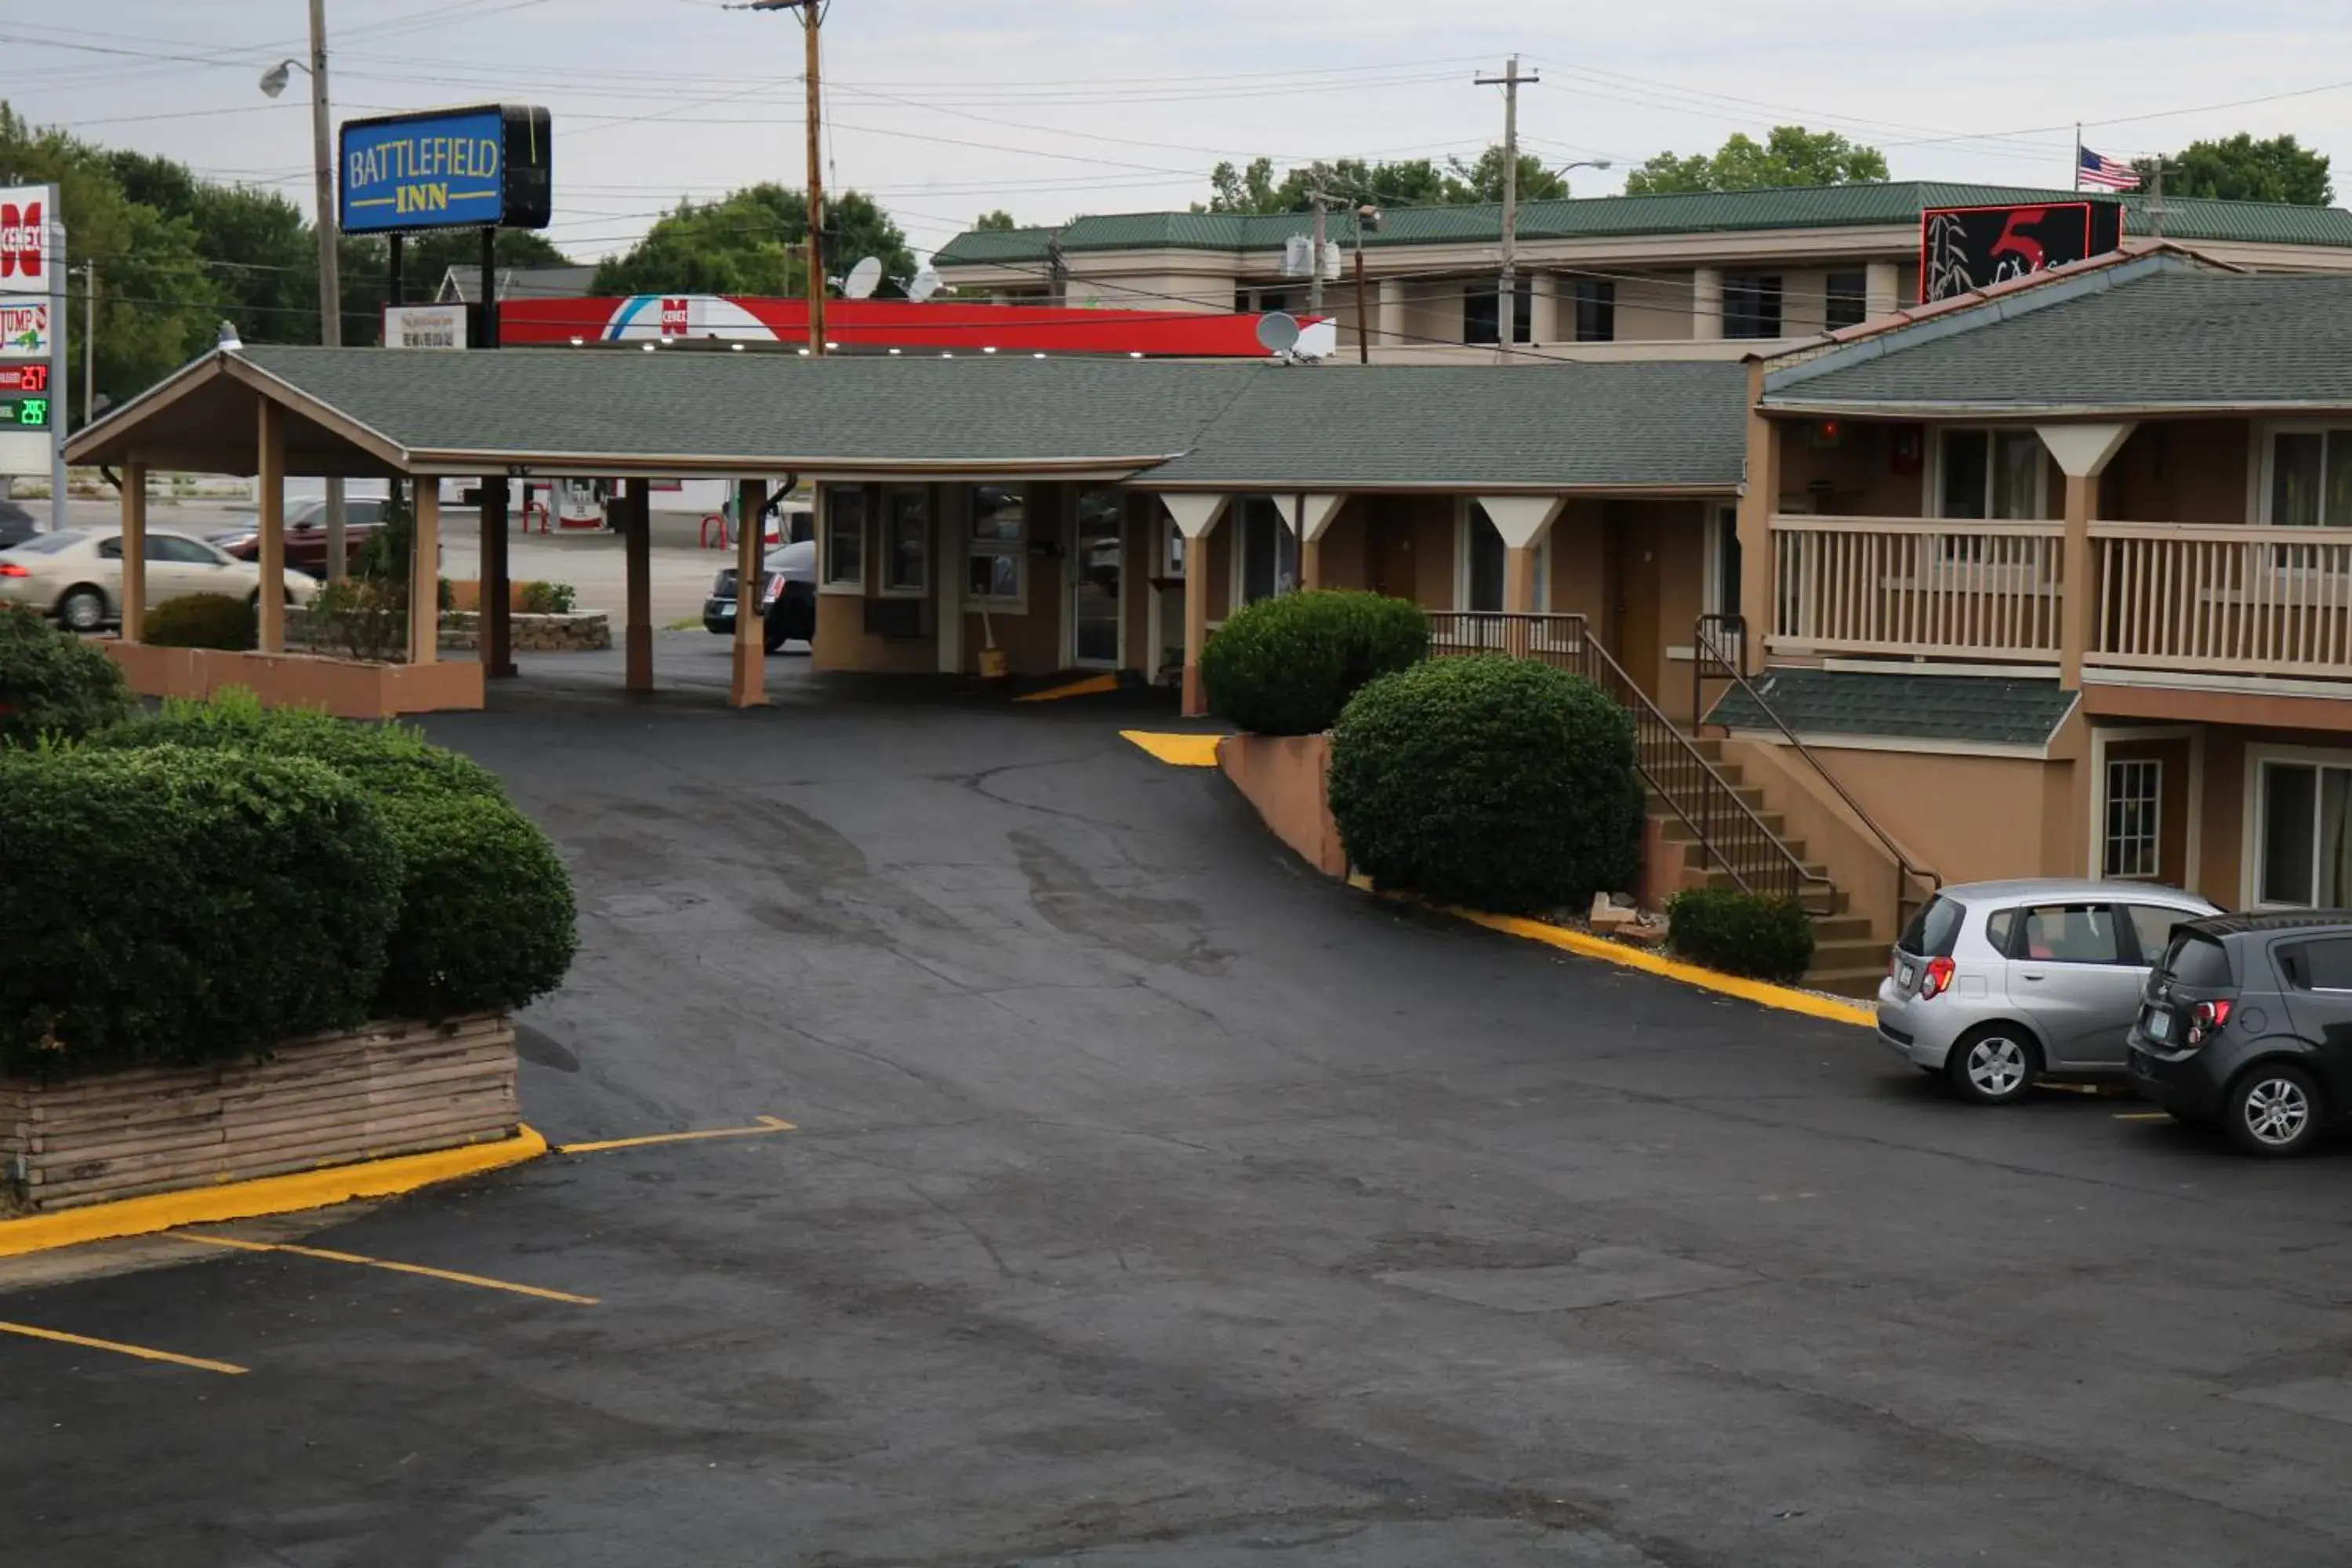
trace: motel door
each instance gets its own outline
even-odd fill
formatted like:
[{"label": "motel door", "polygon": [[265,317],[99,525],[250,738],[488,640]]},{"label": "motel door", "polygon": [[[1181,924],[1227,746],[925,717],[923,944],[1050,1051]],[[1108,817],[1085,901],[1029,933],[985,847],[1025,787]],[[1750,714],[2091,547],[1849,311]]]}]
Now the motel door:
[{"label": "motel door", "polygon": [[1078,496],[1070,585],[1073,663],[1078,668],[1118,668],[1122,647],[1122,497],[1118,492],[1088,491]]}]

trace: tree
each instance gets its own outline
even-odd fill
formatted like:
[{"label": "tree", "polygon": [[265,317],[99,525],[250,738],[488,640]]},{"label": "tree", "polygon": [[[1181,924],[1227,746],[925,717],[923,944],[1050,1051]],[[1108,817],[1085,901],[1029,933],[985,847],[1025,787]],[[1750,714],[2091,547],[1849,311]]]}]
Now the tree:
[{"label": "tree", "polygon": [[[457,268],[471,299],[478,279],[480,258],[479,230],[468,228],[434,231],[409,237],[404,253],[404,287],[415,297],[434,298],[448,270]],[[568,266],[572,259],[541,236],[529,230],[501,229],[497,234],[493,257],[498,268]]]},{"label": "tree", "polygon": [[[1500,201],[1504,152],[1497,144],[1489,146],[1474,163],[1453,158],[1443,166],[1429,159],[1373,163],[1349,157],[1323,164],[1320,186],[1341,205],[1418,206]],[[1211,174],[1212,199],[1197,211],[1261,215],[1309,211],[1318,180],[1314,167],[1292,168],[1276,181],[1271,159],[1261,157],[1240,168],[1228,162],[1217,164]],[[1518,160],[1517,195],[1523,201],[1568,196],[1569,184],[1534,154],[1521,153]]]},{"label": "tree", "polygon": [[[2164,175],[2168,195],[2326,206],[2334,200],[2328,155],[2302,147],[2291,133],[2258,142],[2245,132],[2222,140],[2197,142],[2164,160]],[[2134,161],[2145,184],[2153,184],[2157,162],[2146,159]]]},{"label": "tree", "polygon": [[[601,262],[591,286],[592,294],[690,293],[772,295],[804,293],[805,267],[796,247],[804,242],[807,231],[805,194],[765,182],[708,203],[682,201],[625,255]],[[825,255],[828,268],[842,268],[868,255],[879,258],[889,279],[910,277],[915,266],[902,231],[869,196],[852,191],[827,198]]]},{"label": "tree", "polygon": [[1744,133],[1734,133],[1714,155],[1697,154],[1683,157],[1663,151],[1627,175],[1626,195],[1663,194],[1883,182],[1888,178],[1887,163],[1879,150],[1853,142],[1833,130],[1812,133],[1801,125],[1775,126],[1761,146]]},{"label": "tree", "polygon": [[319,340],[316,233],[299,209],[280,195],[251,187],[221,185],[200,180],[184,164],[160,157],[116,150],[107,156],[128,197],[167,216],[186,220],[216,285],[223,314],[236,325],[242,340],[256,342],[315,342]]},{"label": "tree", "polygon": [[[1488,147],[1473,164],[1465,164],[1458,157],[1448,160],[1452,174],[1447,182],[1448,201],[1495,203],[1503,199],[1504,149],[1496,143]],[[1568,182],[1537,155],[1522,153],[1517,159],[1516,195],[1521,201],[1565,198],[1570,194]]]},{"label": "tree", "polygon": [[1002,209],[997,209],[981,215],[972,226],[975,231],[1005,231],[1013,229],[1018,226],[1010,213]]}]

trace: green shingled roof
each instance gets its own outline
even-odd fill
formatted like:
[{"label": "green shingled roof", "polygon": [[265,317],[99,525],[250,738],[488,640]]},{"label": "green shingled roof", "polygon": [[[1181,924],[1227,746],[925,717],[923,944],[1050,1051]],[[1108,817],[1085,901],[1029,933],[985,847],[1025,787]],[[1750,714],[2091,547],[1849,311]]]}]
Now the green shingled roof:
[{"label": "green shingled roof", "polygon": [[2352,408],[2352,277],[2230,274],[2171,257],[2150,257],[2045,282],[1857,341],[1767,375],[1763,404],[1797,410],[2036,410],[2229,409],[2270,406]]},{"label": "green shingled roof", "polygon": [[[1745,372],[1738,363],[1502,366],[1317,365],[1013,356],[906,357],[546,349],[453,354],[269,344],[208,355],[74,438],[76,462],[121,462],[136,448],[221,449],[249,463],[254,394],[239,377],[257,371],[291,391],[296,410],[361,425],[404,464],[458,471],[514,462],[562,471],[844,470],[910,468],[1137,472],[1175,487],[1295,489],[1502,487],[1732,490],[1742,476]],[[304,419],[295,421],[297,456],[333,449]]]},{"label": "green shingled roof", "polygon": [[[2031,187],[1908,181],[1874,184],[1528,202],[1519,206],[1519,237],[1528,240],[1822,227],[1910,226],[1929,207],[2084,199],[2081,194]],[[1065,253],[1171,248],[1237,252],[1278,251],[1289,237],[1311,233],[1311,214],[1258,216],[1164,212],[1080,216],[1059,228],[965,232],[943,246],[933,259],[938,266],[1041,264],[1056,232]],[[2172,196],[2166,203],[2165,236],[2184,241],[2220,240],[2352,247],[2352,214],[2341,209]],[[1489,204],[1387,208],[1383,228],[1364,237],[1367,248],[1431,244],[1494,242],[1500,235],[1498,205]],[[2140,196],[2120,198],[2129,236],[2148,234]],[[1336,220],[1347,238],[1345,217]]]},{"label": "green shingled roof", "polygon": [[[1801,737],[1838,735],[1937,740],[1957,743],[2046,746],[2074,704],[2075,695],[2048,679],[1775,668],[1755,681],[1758,691],[1781,720]],[[1737,730],[1770,730],[1770,721],[1738,688],[1733,688],[1711,710],[1707,722]]]}]

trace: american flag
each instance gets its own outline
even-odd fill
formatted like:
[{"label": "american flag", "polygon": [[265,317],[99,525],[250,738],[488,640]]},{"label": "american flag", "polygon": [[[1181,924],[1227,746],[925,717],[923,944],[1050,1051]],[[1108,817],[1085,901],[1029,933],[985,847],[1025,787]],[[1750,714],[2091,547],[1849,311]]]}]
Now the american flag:
[{"label": "american flag", "polygon": [[2141,184],[2140,176],[2129,163],[2111,159],[2084,147],[2079,150],[2078,185],[2085,184],[2116,190],[2131,190],[2138,188]]}]

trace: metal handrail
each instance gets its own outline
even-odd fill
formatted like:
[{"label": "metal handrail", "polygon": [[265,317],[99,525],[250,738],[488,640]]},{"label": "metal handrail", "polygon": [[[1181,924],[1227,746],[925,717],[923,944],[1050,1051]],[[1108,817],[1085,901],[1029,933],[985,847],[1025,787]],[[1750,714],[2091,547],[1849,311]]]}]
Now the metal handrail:
[{"label": "metal handrail", "polygon": [[1493,654],[1538,659],[1589,679],[1629,711],[1636,729],[1636,770],[1710,858],[1743,891],[1787,899],[1815,917],[1835,913],[1834,888],[1828,876],[1807,866],[1592,635],[1583,615],[1431,611],[1433,656]]},{"label": "metal handrail", "polygon": [[[1704,681],[1710,678],[1710,665],[1717,667],[1716,679],[1728,679],[1764,715],[1790,746],[1836,795],[1895,861],[1897,876],[1895,910],[1897,931],[1906,924],[1909,910],[1931,900],[1943,884],[1939,874],[1931,868],[1913,863],[1897,842],[1883,829],[1835,775],[1794,732],[1758,689],[1743,674],[1738,662],[1710,634],[1710,626],[1737,634],[1743,645],[1748,631],[1742,616],[1709,613],[1697,617],[1694,626],[1691,725],[1695,732],[1705,715]],[[1927,883],[1927,898],[1915,900],[1909,896],[1914,880]]]}]

